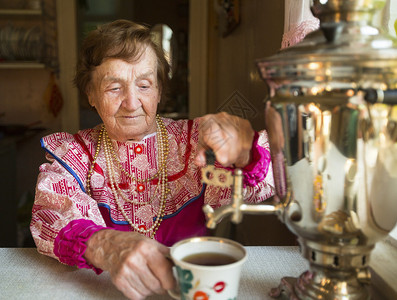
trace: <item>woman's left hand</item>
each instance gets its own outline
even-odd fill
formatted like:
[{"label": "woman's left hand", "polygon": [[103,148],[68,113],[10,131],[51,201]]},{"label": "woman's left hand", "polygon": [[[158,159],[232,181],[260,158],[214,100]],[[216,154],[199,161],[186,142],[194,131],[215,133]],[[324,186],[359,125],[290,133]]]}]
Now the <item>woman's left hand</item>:
[{"label": "woman's left hand", "polygon": [[172,263],[165,257],[169,255],[169,248],[155,241],[136,232],[126,232],[108,229],[104,229],[94,233],[87,242],[87,248],[84,255],[88,263],[103,270],[108,271],[114,284],[124,295],[130,299],[144,299],[150,295],[157,294],[164,294],[166,290],[174,288],[175,282],[172,271]]},{"label": "woman's left hand", "polygon": [[234,165],[236,167],[243,168],[251,162],[251,149],[254,136],[254,132],[249,121],[222,111],[221,113],[215,114],[204,115],[200,120],[199,131],[199,140],[197,152],[195,159],[196,165],[201,167],[206,165],[205,151],[211,148],[214,153],[218,162],[226,167]]}]

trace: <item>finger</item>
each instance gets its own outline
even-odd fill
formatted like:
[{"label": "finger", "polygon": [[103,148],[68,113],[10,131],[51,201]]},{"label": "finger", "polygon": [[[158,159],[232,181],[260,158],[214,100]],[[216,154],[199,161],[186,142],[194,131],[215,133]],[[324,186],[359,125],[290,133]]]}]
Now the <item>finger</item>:
[{"label": "finger", "polygon": [[[251,162],[251,149],[254,136],[254,132],[249,121],[243,119],[223,112],[215,115],[208,115],[202,118],[201,123],[199,137],[199,141],[203,146],[203,148],[210,148],[214,151],[217,161],[224,166],[227,167],[234,165],[238,167],[244,167]],[[203,155],[200,151],[196,164],[200,165],[204,159]]]},{"label": "finger", "polygon": [[139,293],[144,295],[157,294],[161,294],[165,293],[167,289],[173,288],[175,284],[172,272],[172,265],[169,260],[164,257],[169,254],[169,248],[157,243],[153,241],[147,241],[142,243],[137,247],[135,255],[130,257],[127,262],[128,269],[133,270],[132,274],[128,275],[128,280],[131,286],[133,286]]},{"label": "finger", "polygon": [[165,247],[158,250],[162,255],[156,256],[150,260],[148,266],[151,270],[155,277],[159,279],[161,287],[165,291],[174,288],[176,283],[173,274],[172,270],[173,264],[167,257],[169,254],[169,248]]},{"label": "finger", "polygon": [[[237,160],[240,147],[238,140],[237,125],[238,118],[234,116],[231,116],[226,113],[220,113],[216,115],[209,115],[203,118],[199,137],[201,137],[200,141],[204,148],[208,149],[208,148],[212,149],[216,157],[216,160],[222,165],[226,167],[233,165],[236,160]],[[201,162],[205,159],[205,155],[201,152],[199,153]]]},{"label": "finger", "polygon": [[[140,272],[137,274],[139,278],[135,279],[142,284],[138,286],[138,291],[143,294],[147,296],[153,294],[161,294],[165,293],[166,290],[162,287],[162,284],[160,278],[155,275],[152,271],[151,267],[147,263],[147,269],[144,271]],[[133,285],[135,282],[133,278],[129,279]]]},{"label": "finger", "polygon": [[251,151],[246,151],[246,152],[240,155],[236,160],[234,164],[237,168],[243,168],[248,165],[251,161],[252,159],[251,155]]},{"label": "finger", "polygon": [[[163,291],[159,280],[153,274],[148,266],[148,261],[151,259],[144,254],[146,253],[150,253],[150,247],[152,247],[151,243],[141,242],[137,247],[137,249],[132,253],[129,248],[125,250],[119,255],[124,256],[124,261],[121,267],[117,271],[116,275],[113,275],[115,285],[122,284],[124,289],[127,293],[138,293],[139,295],[148,296],[154,293],[162,293]],[[127,282],[127,286],[123,286],[126,284]]]},{"label": "finger", "polygon": [[207,165],[206,164],[205,151],[203,150],[197,152],[195,157],[194,160],[195,165],[199,167],[203,167]]},{"label": "finger", "polygon": [[161,261],[154,262],[148,266],[150,267],[155,277],[159,279],[161,288],[156,291],[158,293],[163,293],[167,290],[173,289],[175,287],[176,283],[172,270],[173,265],[169,260],[164,257]]},{"label": "finger", "polygon": [[218,119],[219,119],[218,115],[207,115],[201,119],[200,123],[199,132],[199,145],[205,149],[211,149],[215,152],[222,145],[223,141],[223,130],[220,123]]},{"label": "finger", "polygon": [[129,282],[128,281],[126,285],[127,287],[125,290],[121,289],[120,289],[123,293],[128,299],[139,300],[141,300],[146,299],[147,295],[146,294],[142,294],[137,290],[131,286]]},{"label": "finger", "polygon": [[132,270],[134,270],[132,274],[128,278],[130,283],[139,293],[147,296],[151,294],[161,294],[165,292],[165,290],[162,286],[160,278],[152,271],[152,267],[150,267],[151,261],[156,261],[155,257],[158,256],[162,257],[163,255],[158,252],[156,256],[150,255],[150,253],[148,257],[142,257],[137,259],[139,260],[135,262],[130,266]]},{"label": "finger", "polygon": [[206,149],[202,146],[200,142],[199,142],[197,146],[196,154],[194,160],[195,165],[199,167],[204,167],[206,164],[206,160],[205,153]]},{"label": "finger", "polygon": [[139,287],[140,283],[139,284],[139,279],[135,278],[131,278],[131,274],[127,275],[121,273],[116,276],[112,276],[112,281],[113,283],[127,298],[132,299],[145,299],[146,295],[150,294],[149,293],[148,289],[142,288],[143,286],[142,284],[140,289]]},{"label": "finger", "polygon": [[[205,145],[204,149],[212,149],[217,161],[221,164],[225,166],[230,164],[233,159],[236,145],[230,144],[230,136],[221,129],[219,130],[220,126],[213,126],[211,130],[211,134],[206,134],[202,141]],[[201,160],[206,160],[205,153],[200,151],[199,153],[201,156]]]}]

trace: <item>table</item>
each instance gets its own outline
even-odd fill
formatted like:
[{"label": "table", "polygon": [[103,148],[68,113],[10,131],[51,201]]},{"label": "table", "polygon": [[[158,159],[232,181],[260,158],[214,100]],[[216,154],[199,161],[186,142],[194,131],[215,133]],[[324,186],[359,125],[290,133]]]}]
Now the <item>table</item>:
[{"label": "table", "polygon": [[[107,272],[97,275],[90,269],[80,269],[62,264],[52,258],[39,254],[35,248],[0,248],[0,299],[54,300],[58,299],[67,300],[71,299],[88,300],[108,299],[117,300],[127,299],[113,285]],[[287,276],[297,277],[308,268],[308,262],[301,256],[297,247],[264,247],[252,246],[246,247],[248,255],[247,262],[243,265],[239,293],[239,299],[256,300],[274,299],[267,295],[272,287],[277,287],[282,277]],[[386,297],[375,292],[373,300],[397,299],[393,297]],[[172,299],[168,296],[151,296],[146,300],[159,300]]]},{"label": "table", "polygon": [[[91,270],[85,269],[80,269],[62,264],[52,258],[39,254],[35,248],[0,248],[0,299],[28,299],[33,300],[60,299],[64,300],[73,299],[85,300],[92,299],[127,299],[113,285],[107,272],[97,275]],[[278,286],[280,279],[284,276],[297,276],[307,269],[308,264],[301,256],[297,247],[246,247],[248,254],[248,258],[242,270],[239,298],[253,300],[258,299],[272,299],[267,295],[271,288]],[[146,298],[151,300],[170,299],[167,295]]]}]

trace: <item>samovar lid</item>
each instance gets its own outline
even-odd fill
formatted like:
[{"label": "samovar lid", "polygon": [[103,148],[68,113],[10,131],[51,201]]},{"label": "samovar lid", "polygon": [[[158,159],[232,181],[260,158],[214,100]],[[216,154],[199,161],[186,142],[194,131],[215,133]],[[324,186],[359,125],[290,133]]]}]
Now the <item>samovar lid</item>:
[{"label": "samovar lid", "polygon": [[266,81],[274,94],[281,98],[294,96],[317,97],[322,96],[326,98],[350,97],[362,89],[374,89],[389,90],[397,88],[397,44],[396,40],[376,27],[372,25],[374,13],[383,7],[387,0],[369,0],[365,1],[355,0],[312,0],[311,7],[313,13],[320,21],[320,29],[308,34],[303,41],[291,47],[281,50],[274,56],[258,60],[257,63],[261,77]]}]

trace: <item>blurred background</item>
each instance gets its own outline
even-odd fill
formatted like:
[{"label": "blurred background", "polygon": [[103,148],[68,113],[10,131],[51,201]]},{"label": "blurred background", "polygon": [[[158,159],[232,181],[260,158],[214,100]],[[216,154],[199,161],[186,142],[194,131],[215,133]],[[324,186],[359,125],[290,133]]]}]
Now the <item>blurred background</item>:
[{"label": "blurred background", "polygon": [[[204,114],[225,111],[249,119],[256,130],[263,129],[263,101],[267,96],[267,87],[259,77],[255,63],[257,59],[275,54],[280,49],[284,31],[284,1],[277,0],[94,0],[0,0],[0,229],[0,247],[34,247],[28,228],[39,165],[45,162],[44,152],[40,146],[40,138],[52,132],[63,131],[74,133],[81,129],[94,126],[100,122],[98,116],[78,94],[72,83],[79,45],[86,34],[98,25],[120,18],[146,23],[151,27],[156,40],[163,45],[172,66],[171,79],[171,89],[167,101],[161,104],[160,114],[173,118],[193,118]],[[244,216],[243,224],[233,225],[225,219],[215,233],[235,239],[246,245],[296,245],[296,239],[275,216]],[[394,21],[397,16],[397,4],[389,3],[377,22],[395,36]]]}]

